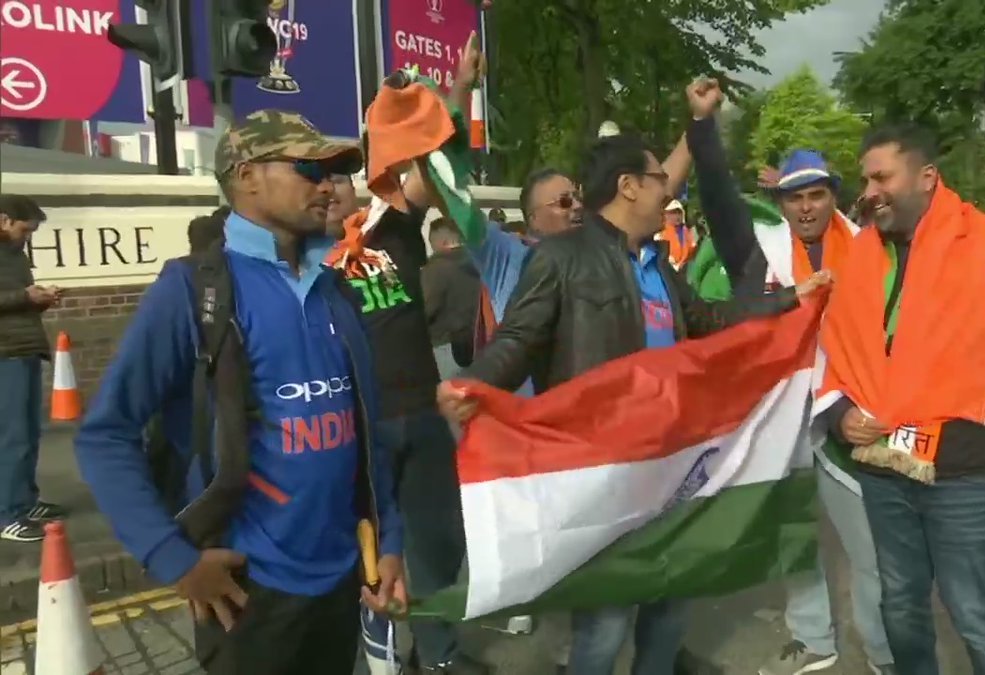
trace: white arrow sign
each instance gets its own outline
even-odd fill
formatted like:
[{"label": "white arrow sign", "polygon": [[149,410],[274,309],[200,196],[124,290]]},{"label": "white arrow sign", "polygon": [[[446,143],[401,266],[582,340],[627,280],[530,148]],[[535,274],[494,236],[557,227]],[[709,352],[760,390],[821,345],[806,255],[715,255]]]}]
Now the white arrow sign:
[{"label": "white arrow sign", "polygon": [[0,103],[6,108],[16,111],[28,111],[36,107],[43,102],[47,92],[47,83],[41,71],[29,61],[16,57],[10,57],[0,60]]}]

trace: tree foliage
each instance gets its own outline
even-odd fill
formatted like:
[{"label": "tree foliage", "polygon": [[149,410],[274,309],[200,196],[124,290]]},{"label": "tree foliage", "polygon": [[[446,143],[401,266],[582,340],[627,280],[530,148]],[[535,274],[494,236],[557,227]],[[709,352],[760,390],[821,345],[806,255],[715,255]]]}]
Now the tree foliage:
[{"label": "tree foliage", "polygon": [[723,75],[745,69],[764,71],[755,59],[764,53],[754,34],[790,12],[804,11],[828,0],[497,0],[488,12],[490,79],[493,88],[492,141],[505,163],[504,179],[514,183],[539,164],[571,169],[576,163],[581,150],[606,118],[645,134],[662,150],[668,150],[681,134],[687,116],[683,90],[695,75],[717,75],[728,91],[743,91],[743,85]]},{"label": "tree foliage", "polygon": [[762,113],[769,92],[765,90],[754,90],[738,98],[734,105],[722,112],[720,123],[724,132],[732,174],[738,181],[745,192],[754,192],[757,188],[757,173],[759,168],[753,159],[753,141],[754,135],[759,126]]},{"label": "tree foliage", "polygon": [[940,166],[945,179],[965,198],[985,204],[985,38],[985,2],[964,0],[890,0],[887,9],[859,52],[843,55],[835,84],[847,102],[857,109],[871,112],[874,123],[912,121],[927,126],[937,134],[943,151]]},{"label": "tree foliage", "polygon": [[751,137],[751,151],[748,169],[757,169],[764,166],[778,166],[784,157],[794,149],[812,149],[821,152],[830,166],[842,176],[848,189],[854,188],[859,179],[858,150],[868,124],[862,117],[840,106],[834,96],[829,93],[809,68],[803,67],[765,94],[757,127]]}]

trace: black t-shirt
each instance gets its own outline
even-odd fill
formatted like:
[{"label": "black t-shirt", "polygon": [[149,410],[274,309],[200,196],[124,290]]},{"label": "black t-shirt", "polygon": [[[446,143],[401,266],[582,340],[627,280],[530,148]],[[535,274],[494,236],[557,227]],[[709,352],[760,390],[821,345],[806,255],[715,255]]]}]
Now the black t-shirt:
[{"label": "black t-shirt", "polygon": [[380,393],[381,414],[384,419],[419,411],[435,405],[435,391],[439,378],[432,348],[424,306],[420,270],[428,258],[421,230],[425,213],[415,208],[409,215],[390,207],[370,233],[364,245],[389,257],[396,270],[395,278],[383,274],[376,266],[364,265],[365,278],[346,278],[352,288],[363,298],[362,313],[370,335]]}]

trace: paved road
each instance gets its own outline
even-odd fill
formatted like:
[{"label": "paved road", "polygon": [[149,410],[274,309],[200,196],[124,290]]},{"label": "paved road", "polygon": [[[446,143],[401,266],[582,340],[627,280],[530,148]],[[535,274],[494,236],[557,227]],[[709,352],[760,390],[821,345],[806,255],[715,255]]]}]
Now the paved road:
[{"label": "paved road", "polygon": [[[190,619],[184,605],[166,588],[131,594],[145,583],[134,571],[135,563],[86,566],[83,561],[119,558],[119,547],[78,477],[68,433],[48,433],[43,443],[40,479],[47,498],[62,501],[74,509],[67,528],[91,606],[98,638],[106,656],[106,672],[127,675],[196,675],[200,672],[192,657]],[[686,642],[693,651],[721,665],[728,675],[750,675],[788,639],[783,624],[783,594],[781,586],[775,583],[725,598],[695,601]],[[507,636],[473,623],[463,627],[464,648],[496,666],[499,675],[551,675],[554,654],[566,627],[563,617],[540,622],[532,636]],[[0,542],[0,625],[3,624],[0,675],[21,675],[32,672],[35,627],[28,614],[5,611],[11,581],[34,575],[36,589],[38,546]],[[841,638],[841,663],[829,675],[866,675],[865,660],[851,622],[847,563],[828,526],[822,532]],[[937,618],[942,675],[971,675],[971,670],[961,644],[938,605]],[[98,602],[112,593],[131,592],[122,600]],[[620,673],[628,672],[630,649],[626,648]]]},{"label": "paved road", "polygon": [[[158,589],[114,602],[100,603],[92,607],[97,636],[105,656],[105,673],[124,675],[199,675],[201,671],[192,657],[190,616],[182,602],[167,589]],[[723,599],[697,602],[693,610],[687,642],[691,649],[722,666],[728,675],[750,675],[786,638],[782,620],[782,595],[778,587],[765,587]],[[546,675],[552,672],[552,654],[563,632],[563,621],[542,621],[532,636],[507,636],[474,623],[463,627],[463,641],[467,650],[496,665],[499,675]],[[35,627],[32,621],[3,628],[1,675],[23,675],[32,673]],[[938,615],[938,622],[945,629],[941,643],[942,674],[947,675],[970,675],[971,669],[952,631]],[[842,659],[838,666],[826,672],[832,675],[862,675],[868,672],[854,630],[843,630]],[[630,654],[627,645],[619,671],[620,675],[627,673]],[[836,599],[843,610],[849,606],[843,592]],[[842,610],[842,626],[850,626],[850,620]]]}]

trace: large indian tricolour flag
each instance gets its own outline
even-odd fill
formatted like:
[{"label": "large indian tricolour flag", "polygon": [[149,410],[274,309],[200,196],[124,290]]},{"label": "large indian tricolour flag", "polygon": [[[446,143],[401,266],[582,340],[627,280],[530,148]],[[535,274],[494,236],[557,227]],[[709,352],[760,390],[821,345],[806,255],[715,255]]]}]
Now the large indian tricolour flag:
[{"label": "large indian tricolour flag", "polygon": [[418,602],[413,614],[469,619],[507,610],[580,609],[728,592],[808,568],[816,562],[816,527],[812,452],[805,433],[822,298],[777,318],[751,321],[704,339],[688,341],[669,349],[643,351],[603,366],[530,400],[478,385],[481,412],[469,423],[459,449],[459,472],[468,550],[468,582]]}]

